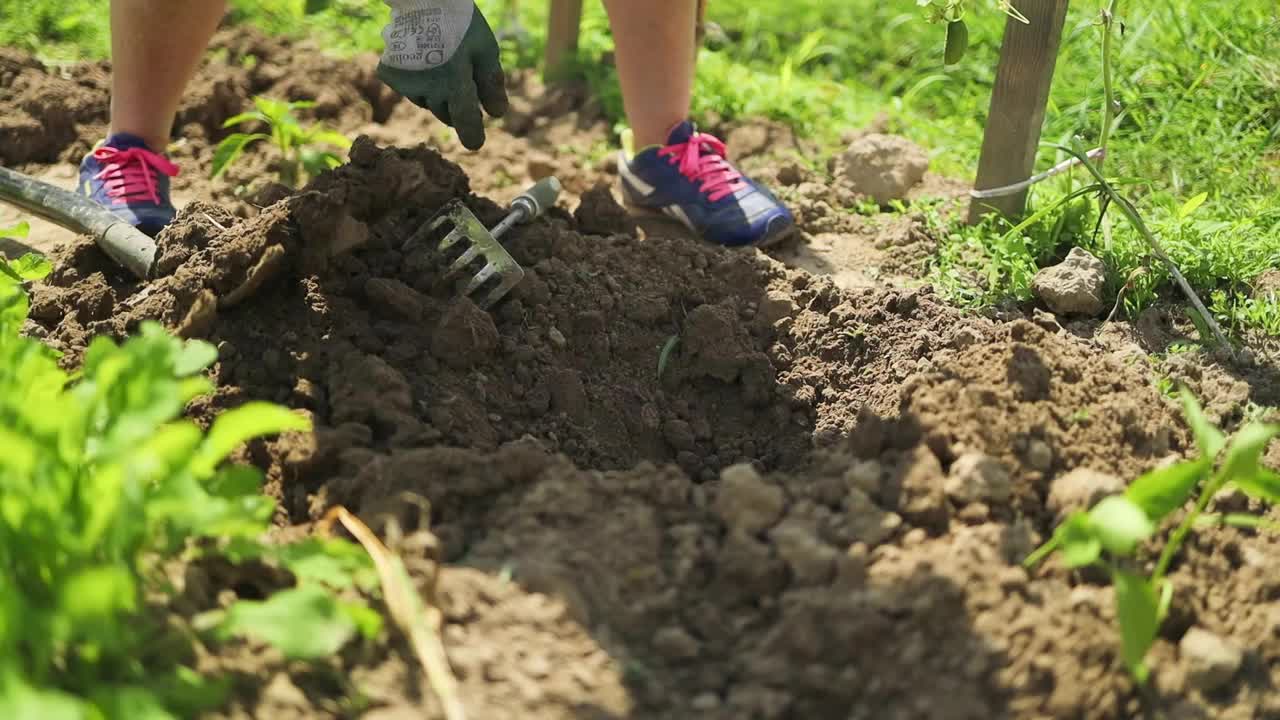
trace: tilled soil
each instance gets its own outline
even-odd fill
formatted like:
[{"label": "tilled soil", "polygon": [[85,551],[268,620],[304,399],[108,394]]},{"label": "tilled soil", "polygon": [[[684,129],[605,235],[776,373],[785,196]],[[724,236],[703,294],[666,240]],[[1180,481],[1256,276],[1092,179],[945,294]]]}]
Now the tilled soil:
[{"label": "tilled soil", "polygon": [[[889,274],[912,275],[924,239],[907,218],[872,225],[844,211],[853,200],[783,158],[798,147],[773,125],[738,134],[801,200],[802,225],[850,264],[826,268],[797,260],[795,246],[771,256],[710,248],[663,224],[634,223],[599,185],[608,167],[546,151],[534,168],[520,137],[541,148],[605,141],[604,124],[588,98],[519,88],[514,114],[462,168],[416,140],[451,148],[421,112],[380,92],[366,60],[343,64],[236,31],[221,38],[227,61],[208,64],[183,110],[190,166],[204,169],[222,118],[241,110],[245,94],[270,90],[297,99],[333,94],[331,120],[343,129],[365,128],[346,166],[259,210],[221,185],[187,187],[210,202],[192,203],[160,238],[162,278],[138,284],[82,239],[57,250],[51,279],[35,289],[29,330],[75,360],[93,334],[124,335],[148,318],[219,345],[215,394],[190,408],[202,422],[248,399],[270,399],[310,413],[317,431],[249,445],[243,457],[266,468],[281,527],[298,534],[338,503],[378,526],[435,534],[445,563],[440,586],[446,645],[466,706],[474,718],[1140,718],[1140,700],[1119,659],[1112,594],[1102,578],[1049,565],[1029,575],[1020,564],[1073,501],[1062,479],[1088,471],[1128,479],[1188,450],[1188,434],[1131,340],[1046,320],[974,315],[949,307],[927,288],[892,284],[856,265],[881,257]],[[1280,548],[1273,537],[1226,528],[1196,533],[1175,569],[1175,604],[1154,651],[1150,708],[1175,718],[1280,718]],[[399,639],[384,646],[354,648],[320,667],[297,667],[252,644],[213,648],[200,667],[235,675],[239,693],[224,717],[429,717],[441,715]],[[445,201],[460,197],[490,225],[526,180],[552,172],[567,182],[567,202],[504,241],[530,274],[492,314],[456,297],[433,245],[402,246]],[[101,65],[61,78],[7,54],[0,59],[0,99],[24,98],[0,123],[57,126],[56,142],[32,131],[0,156],[7,164],[72,158],[99,132],[105,106],[39,103],[41,86],[102,95]],[[1208,362],[1170,367],[1209,399],[1211,413],[1231,426],[1277,388],[1267,367],[1240,378]],[[1243,660],[1227,682],[1207,688],[1177,645],[1196,626],[1242,649]],[[195,611],[213,606],[224,582],[188,599]],[[278,269],[260,288],[242,286],[263,261]],[[400,545],[410,564],[425,562],[423,542]]]}]

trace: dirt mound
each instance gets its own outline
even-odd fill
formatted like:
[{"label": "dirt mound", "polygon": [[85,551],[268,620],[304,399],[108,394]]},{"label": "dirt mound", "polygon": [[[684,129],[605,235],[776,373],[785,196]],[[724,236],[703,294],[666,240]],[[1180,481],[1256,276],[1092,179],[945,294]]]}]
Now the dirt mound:
[{"label": "dirt mound", "polygon": [[[195,203],[158,239],[160,280],[143,287],[102,263],[93,247],[73,246],[62,257],[49,285],[38,288],[34,302],[41,333],[72,362],[92,334],[123,335],[148,317],[218,343],[224,352],[217,376],[229,404],[243,395],[286,400],[301,398],[321,418],[366,425],[378,450],[423,441],[486,449],[531,433],[588,468],[628,468],[640,461],[676,461],[693,476],[712,478],[726,464],[755,461],[763,468],[793,467],[807,456],[815,438],[826,443],[850,431],[859,406],[891,411],[897,385],[962,324],[927,292],[894,292],[844,296],[831,283],[787,269],[759,255],[734,254],[665,237],[586,236],[563,210],[514,233],[508,245],[529,275],[494,316],[452,297],[454,286],[440,275],[447,262],[426,243],[405,253],[401,246],[447,199],[466,193],[466,176],[431,150],[380,150],[363,139],[353,149],[351,163],[243,224],[213,206]],[[288,281],[269,285],[241,309],[224,306],[246,294],[245,281],[265,261],[279,265]],[[468,203],[491,225],[503,214],[495,204],[471,195]],[[660,352],[672,337],[679,342],[658,377]],[[333,249],[355,245],[365,250],[327,263]]]},{"label": "dirt mound", "polygon": [[[110,267],[91,245],[72,246],[59,255],[49,283],[36,289],[31,330],[75,359],[92,333],[122,334],[151,317],[218,343],[217,395],[191,409],[202,420],[252,397],[276,400],[313,413],[316,433],[250,446],[247,457],[268,469],[269,491],[282,501],[281,524],[308,523],[339,502],[374,522],[390,513],[412,531],[424,498],[445,559],[446,639],[468,706],[484,717],[681,717],[842,718],[1135,717],[1139,703],[1118,658],[1110,591],[1053,568],[1033,580],[1018,564],[1052,527],[1045,500],[1051,480],[1079,467],[1131,477],[1186,445],[1174,415],[1143,376],[1071,338],[1028,323],[964,318],[925,290],[845,289],[767,258],[630,232],[603,198],[581,208],[576,219],[561,209],[512,233],[506,244],[530,274],[492,315],[458,298],[430,241],[406,252],[401,246],[446,200],[461,196],[484,222],[496,223],[502,208],[469,192],[467,176],[432,150],[380,148],[361,138],[349,164],[245,221],[207,204],[193,204],[159,240],[163,278],[143,286]],[[1264,611],[1222,613],[1223,604],[1269,597],[1257,563],[1277,555],[1274,543],[1236,530],[1203,536],[1177,571],[1176,615],[1156,649],[1160,703],[1172,708],[1185,693],[1185,673],[1173,647],[1192,624],[1206,625],[1253,652],[1228,698],[1193,696],[1184,706],[1208,718],[1229,707],[1264,711],[1280,648]],[[236,712],[264,716],[333,714],[341,686],[259,658]],[[431,705],[402,661],[386,654],[338,659],[333,671],[362,687],[379,713]],[[230,308],[224,302],[266,258],[279,266],[273,278]],[[238,663],[233,647],[216,667]],[[659,375],[660,355],[677,338]]]},{"label": "dirt mound", "polygon": [[[465,704],[475,718],[1135,718],[1141,705],[1119,657],[1111,590],[1094,577],[1050,565],[1030,577],[1019,563],[1053,528],[1052,485],[1073,472],[1108,473],[1118,483],[1184,451],[1189,441],[1174,409],[1124,347],[1088,340],[1098,329],[976,317],[946,306],[928,289],[890,288],[889,276],[918,276],[932,246],[921,215],[854,215],[858,196],[799,163],[805,142],[772,122],[718,128],[752,175],[774,184],[797,212],[805,239],[768,255],[708,248],[674,226],[630,219],[612,199],[609,129],[599,102],[576,87],[543,88],[530,73],[511,77],[512,109],[481,152],[464,154],[440,125],[378,84],[372,56],[336,61],[311,48],[237,28],[221,33],[180,109],[174,156],[188,166],[174,187],[199,197],[159,239],[159,280],[140,284],[82,239],[57,251],[50,281],[35,288],[28,330],[76,360],[93,334],[124,335],[148,318],[218,344],[217,392],[189,409],[201,421],[250,399],[270,399],[311,413],[317,432],[249,445],[244,457],[266,469],[283,533],[302,533],[333,504],[343,503],[378,528],[391,516],[411,534],[400,547],[411,567],[425,561],[426,525],[440,542],[446,644]],[[1275,539],[1234,529],[1197,531],[1174,569],[1175,604],[1153,652],[1153,707],[1173,718],[1279,717],[1280,641]],[[389,646],[357,645],[330,662],[301,668],[256,645],[231,643],[200,659],[201,670],[231,673],[238,693],[225,717],[441,717],[400,638]],[[73,160],[101,134],[106,117],[106,64],[53,73],[25,56],[0,49],[0,163]],[[553,173],[566,184],[566,202],[503,240],[529,276],[492,314],[458,298],[432,243],[402,246],[444,202],[458,197],[490,225],[525,183]],[[244,110],[251,94],[317,102],[304,116],[367,135],[353,146],[350,163],[298,192],[253,184],[273,160],[260,149],[216,183],[204,179],[224,118]],[[1273,368],[1237,377],[1187,354],[1170,359],[1164,370],[1206,396],[1209,414],[1230,426],[1279,395]],[[1246,651],[1224,686],[1205,692],[1178,644],[1194,626]],[[193,575],[186,600],[193,613],[252,590],[255,578]],[[929,175],[910,197],[954,197],[962,187]],[[1231,496],[1232,510],[1264,510]]]}]

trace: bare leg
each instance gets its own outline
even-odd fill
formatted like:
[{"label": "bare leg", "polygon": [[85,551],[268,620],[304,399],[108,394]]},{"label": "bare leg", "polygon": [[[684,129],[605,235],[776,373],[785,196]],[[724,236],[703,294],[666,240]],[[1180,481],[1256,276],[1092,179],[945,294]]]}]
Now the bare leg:
[{"label": "bare leg", "polygon": [[224,0],[111,0],[112,59],[111,132],[126,132],[142,138],[153,151],[162,152],[167,144],[181,96],[224,12]]},{"label": "bare leg", "polygon": [[690,108],[696,52],[695,38],[696,0],[604,0],[614,34],[617,64],[624,103],[637,148],[664,144],[670,127],[688,118]]}]

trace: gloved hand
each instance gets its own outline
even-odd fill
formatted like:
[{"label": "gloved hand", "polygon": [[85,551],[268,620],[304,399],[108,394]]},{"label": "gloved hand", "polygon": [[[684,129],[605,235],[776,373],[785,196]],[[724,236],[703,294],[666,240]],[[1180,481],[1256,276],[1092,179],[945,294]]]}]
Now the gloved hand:
[{"label": "gloved hand", "polygon": [[384,0],[392,9],[391,21],[383,30],[385,49],[377,69],[378,78],[417,105],[431,111],[444,123],[454,127],[463,145],[470,150],[479,149],[485,142],[484,121],[480,104],[492,117],[501,117],[507,112],[508,104],[498,44],[486,20],[472,0]]}]

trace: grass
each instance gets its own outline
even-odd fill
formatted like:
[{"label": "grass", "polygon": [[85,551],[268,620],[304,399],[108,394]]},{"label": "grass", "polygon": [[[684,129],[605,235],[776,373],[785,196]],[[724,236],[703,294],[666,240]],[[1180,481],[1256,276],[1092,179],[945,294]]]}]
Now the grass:
[{"label": "grass", "polygon": [[[1121,106],[1106,167],[1111,178],[1135,180],[1125,189],[1179,266],[1225,326],[1274,333],[1280,325],[1280,299],[1250,297],[1247,283],[1266,269],[1280,266],[1280,196],[1272,190],[1280,183],[1280,29],[1271,0],[1220,3],[1170,0],[1158,3],[1121,2],[1118,14],[1125,30],[1115,45],[1116,93]],[[910,137],[929,149],[936,172],[972,178],[994,77],[1004,16],[986,3],[971,3],[969,53],[954,67],[943,64],[945,27],[926,23],[915,0],[763,3],[752,0],[713,0],[708,17],[724,29],[724,41],[701,51],[694,114],[703,120],[764,116],[788,122],[804,135],[835,151],[840,133],[886,112],[890,130]],[[1027,299],[1033,270],[1063,257],[1073,244],[1084,246],[1107,263],[1114,292],[1127,285],[1122,308],[1135,313],[1171,287],[1166,271],[1149,259],[1146,243],[1123,223],[1115,223],[1109,239],[1094,233],[1097,209],[1088,198],[1055,208],[1085,177],[1078,171],[1038,187],[1031,198],[1032,210],[1052,208],[1034,227],[1012,235],[994,223],[975,229],[947,225],[937,228],[943,244],[930,269],[942,288],[958,301],[975,305]],[[1047,116],[1043,140],[1063,144],[1080,135],[1087,144],[1100,136],[1102,96],[1100,1],[1072,3]],[[233,19],[253,23],[268,33],[310,34],[332,53],[380,49],[386,6],[365,0],[231,0]],[[18,11],[0,9],[0,41],[62,59],[76,53],[100,57],[105,51],[105,13],[94,0],[33,0]],[[607,19],[599,2],[586,4],[579,66],[613,118],[623,121],[614,69],[599,61],[612,47]],[[523,2],[522,19],[531,41],[523,47],[507,42],[507,65],[535,66],[541,56],[548,2]],[[494,28],[502,26],[504,0],[479,0]],[[1178,214],[1189,199],[1206,192],[1204,204],[1188,217]],[[1039,168],[1066,159],[1060,152],[1044,149]]]}]

